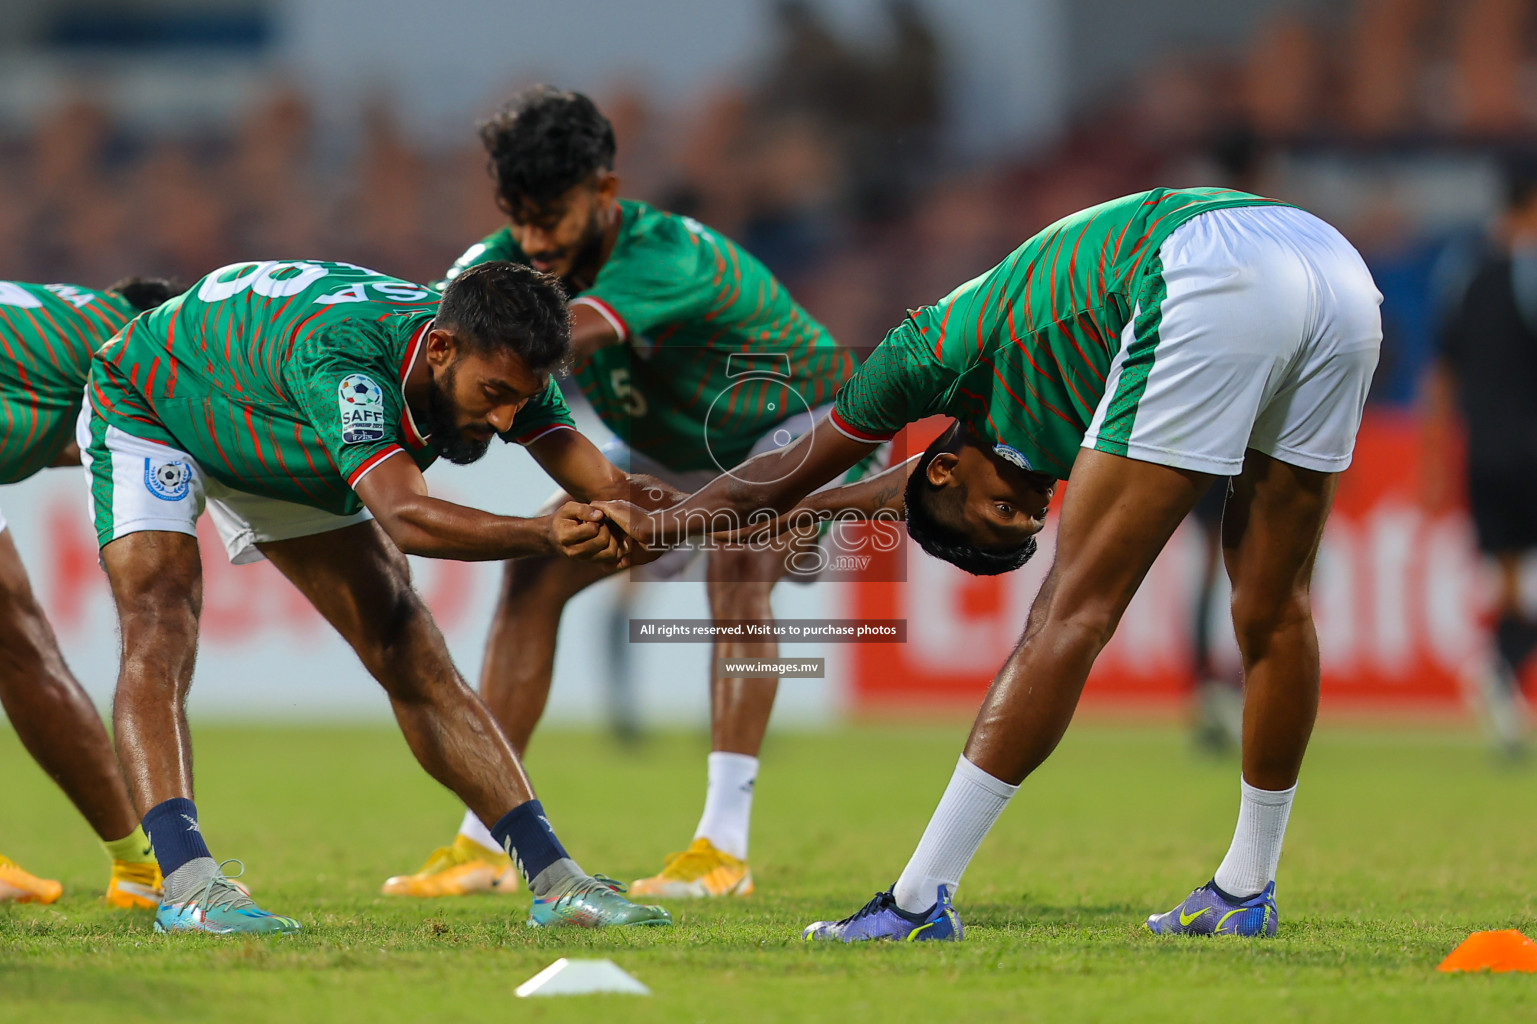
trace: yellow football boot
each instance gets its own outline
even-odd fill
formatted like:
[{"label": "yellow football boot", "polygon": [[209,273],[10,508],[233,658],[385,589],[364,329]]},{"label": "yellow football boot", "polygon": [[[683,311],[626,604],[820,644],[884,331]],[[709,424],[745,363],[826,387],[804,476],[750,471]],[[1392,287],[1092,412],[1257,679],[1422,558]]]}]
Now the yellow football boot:
[{"label": "yellow football boot", "polygon": [[519,890],[519,875],[509,856],[502,852],[489,849],[462,835],[457,835],[452,845],[435,850],[417,874],[390,877],[382,886],[383,894],[424,898],[465,895],[480,892],[510,894]]},{"label": "yellow football boot", "polygon": [[139,909],[156,910],[161,903],[163,881],[158,862],[134,862],[114,860],[109,883],[105,896],[106,903],[115,908],[133,910]]},{"label": "yellow football boot", "polygon": [[58,881],[39,878],[24,870],[7,857],[0,855],[0,902],[10,902],[52,904],[61,896],[63,887]]},{"label": "yellow football boot", "polygon": [[629,888],[629,895],[660,898],[716,897],[733,895],[746,896],[755,890],[750,868],[746,862],[718,849],[705,837],[694,840],[687,850],[668,855],[662,872],[652,877],[636,880]]}]

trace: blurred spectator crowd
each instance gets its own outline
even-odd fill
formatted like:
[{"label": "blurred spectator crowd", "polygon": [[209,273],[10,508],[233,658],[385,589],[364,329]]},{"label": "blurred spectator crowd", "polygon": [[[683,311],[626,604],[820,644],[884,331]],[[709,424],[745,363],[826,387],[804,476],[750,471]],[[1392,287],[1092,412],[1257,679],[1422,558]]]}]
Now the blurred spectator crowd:
[{"label": "blurred spectator crowd", "polygon": [[[1277,5],[1244,45],[1231,52],[1153,52],[1132,79],[1108,83],[1078,109],[1066,133],[1048,149],[977,164],[959,159],[946,144],[946,68],[965,57],[945,49],[943,25],[927,22],[924,8],[898,0],[886,6],[889,29],[878,44],[840,37],[810,1],[786,0],[776,7],[776,31],[760,68],[682,108],[659,109],[640,86],[618,86],[595,97],[617,127],[622,191],[695,216],[743,242],[782,275],[805,304],[849,345],[873,345],[907,308],[932,300],[990,266],[1031,233],[1071,210],[1156,184],[1232,184],[1307,203],[1276,169],[1298,151],[1490,150],[1516,145],[1537,126],[1537,0],[1351,0],[1345,3]],[[283,83],[220,131],[149,135],[128,130],[87,97],[68,100],[26,131],[0,137],[0,278],[103,284],[128,272],[170,275],[189,281],[234,259],[315,256],[351,260],[414,280],[434,280],[460,251],[500,223],[471,123],[464,126],[463,146],[434,150],[411,139],[383,100],[359,112],[356,144],[343,154],[322,145],[312,106],[302,91]],[[1365,204],[1338,224],[1373,259],[1388,262],[1420,244],[1412,211]]]}]

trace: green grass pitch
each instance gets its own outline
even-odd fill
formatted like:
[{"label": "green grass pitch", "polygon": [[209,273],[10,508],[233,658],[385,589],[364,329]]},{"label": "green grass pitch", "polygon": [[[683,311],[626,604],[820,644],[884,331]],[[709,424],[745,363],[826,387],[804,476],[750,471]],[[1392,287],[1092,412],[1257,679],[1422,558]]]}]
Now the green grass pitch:
[{"label": "green grass pitch", "polygon": [[[965,725],[866,726],[833,733],[771,736],[758,789],[753,841],[758,895],[734,902],[674,903],[675,928],[622,934],[528,931],[525,894],[422,903],[384,899],[376,887],[451,837],[459,814],[451,797],[426,778],[390,729],[202,728],[195,730],[200,810],[215,855],[242,858],[262,904],[304,922],[302,936],[269,941],[152,935],[147,917],[110,912],[99,903],[106,863],[84,824],[23,753],[13,733],[0,734],[0,850],[67,885],[57,906],[0,908],[0,1021],[317,1021],[656,1020],[1093,1020],[1530,1021],[1537,1017],[1537,975],[1441,976],[1434,965],[1472,929],[1516,927],[1537,938],[1537,773],[1498,770],[1472,735],[1325,729],[1316,737],[1300,788],[1280,880],[1281,935],[1270,941],[1153,938],[1140,923],[1210,876],[1228,841],[1237,799],[1237,764],[1193,757],[1176,728],[1086,722],[1072,730],[1057,755],[1024,788],[969,870],[958,905],[969,932],[961,945],[805,946],[798,931],[809,919],[848,914],[899,872],[950,772]],[[704,741],[697,736],[659,735],[631,754],[600,736],[550,732],[537,737],[529,767],[564,841],[586,868],[626,879],[649,873],[689,839],[702,796]],[[514,987],[561,955],[611,957],[651,987],[655,996],[514,1000]]]}]

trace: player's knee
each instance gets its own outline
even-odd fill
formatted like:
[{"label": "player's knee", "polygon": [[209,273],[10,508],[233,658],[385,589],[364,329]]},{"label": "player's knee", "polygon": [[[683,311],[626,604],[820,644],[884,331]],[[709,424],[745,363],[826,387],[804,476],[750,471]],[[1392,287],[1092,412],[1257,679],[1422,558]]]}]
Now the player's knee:
[{"label": "player's knee", "polygon": [[18,563],[15,567],[7,567],[4,571],[0,571],[0,616],[8,618],[15,614],[32,613],[38,606],[27,575]]},{"label": "player's knee", "polygon": [[1061,580],[1054,568],[1045,581],[1032,606],[1025,632],[1025,641],[1034,644],[1047,643],[1064,652],[1080,651],[1095,655],[1106,645],[1117,627],[1124,605],[1107,599],[1103,595],[1091,593],[1072,594],[1072,589],[1059,586]]},{"label": "player's knee", "polygon": [[504,606],[514,607],[525,606],[548,608],[551,604],[562,605],[581,588],[574,580],[574,568],[579,564],[563,558],[535,558],[513,559],[504,563],[502,581]]},{"label": "player's knee", "polygon": [[757,550],[745,548],[727,548],[711,552],[708,567],[707,593],[713,616],[717,618],[750,619],[772,617],[770,598],[775,583],[785,571],[785,553],[776,549]]},{"label": "player's knee", "polygon": [[15,686],[49,690],[69,687],[69,681],[54,635],[41,610],[33,600],[24,604],[9,606],[0,615],[0,689],[8,690]]},{"label": "player's knee", "polygon": [[772,580],[760,580],[744,574],[732,579],[712,579],[708,586],[708,595],[712,616],[717,619],[750,619],[767,618],[772,616],[771,594],[774,584]]},{"label": "player's knee", "polygon": [[1305,588],[1298,587],[1272,593],[1259,592],[1256,588],[1239,588],[1234,590],[1231,607],[1234,630],[1241,651],[1251,656],[1266,649],[1275,635],[1311,621],[1311,605],[1308,593]]},{"label": "player's knee", "polygon": [[386,595],[364,616],[358,633],[351,638],[355,652],[369,672],[393,693],[422,676],[423,659],[442,647],[437,629],[426,606],[411,587],[403,585]]},{"label": "player's knee", "polygon": [[1046,624],[1047,635],[1058,642],[1079,647],[1096,655],[1109,642],[1118,624],[1119,614],[1115,609],[1100,603],[1093,603],[1054,617]]},{"label": "player's knee", "polygon": [[179,635],[195,638],[202,605],[201,578],[170,570],[158,575],[149,575],[115,586],[125,655],[160,636]]},{"label": "player's knee", "polygon": [[[35,646],[39,634],[50,633],[44,613],[25,576],[14,579],[0,579],[0,648],[10,648],[14,646]],[[0,654],[8,653],[0,649]]]}]

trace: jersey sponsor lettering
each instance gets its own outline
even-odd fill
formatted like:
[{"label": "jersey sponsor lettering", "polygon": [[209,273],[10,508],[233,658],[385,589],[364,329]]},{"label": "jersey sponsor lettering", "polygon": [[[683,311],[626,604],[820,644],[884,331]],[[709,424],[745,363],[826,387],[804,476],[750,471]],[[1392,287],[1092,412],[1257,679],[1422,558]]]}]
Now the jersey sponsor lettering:
[{"label": "jersey sponsor lettering", "polygon": [[[133,436],[164,443],[192,455],[204,472],[232,488],[349,515],[363,507],[350,485],[366,467],[402,449],[424,470],[436,457],[431,445],[412,428],[401,387],[436,312],[438,295],[428,288],[349,263],[306,260],[268,260],[231,264],[198,281],[187,293],[136,320],[101,348],[92,364],[87,392],[99,417]],[[553,383],[520,411],[513,424],[520,436],[552,423],[571,424],[569,412]]]}]

